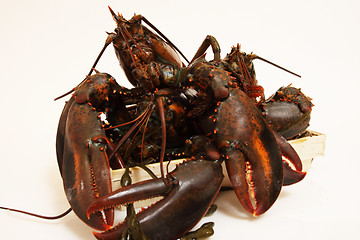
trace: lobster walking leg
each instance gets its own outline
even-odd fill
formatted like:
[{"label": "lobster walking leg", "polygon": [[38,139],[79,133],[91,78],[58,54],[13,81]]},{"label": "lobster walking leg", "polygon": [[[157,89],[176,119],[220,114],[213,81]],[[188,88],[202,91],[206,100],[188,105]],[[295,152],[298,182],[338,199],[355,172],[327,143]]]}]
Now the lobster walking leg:
[{"label": "lobster walking leg", "polygon": [[219,43],[217,42],[216,38],[210,35],[208,35],[200,46],[198,50],[191,61],[192,62],[193,62],[198,58],[204,54],[209,47],[210,45],[212,48],[212,50],[214,54],[214,59],[215,61],[219,61],[221,57],[220,54],[221,50],[220,49]]}]

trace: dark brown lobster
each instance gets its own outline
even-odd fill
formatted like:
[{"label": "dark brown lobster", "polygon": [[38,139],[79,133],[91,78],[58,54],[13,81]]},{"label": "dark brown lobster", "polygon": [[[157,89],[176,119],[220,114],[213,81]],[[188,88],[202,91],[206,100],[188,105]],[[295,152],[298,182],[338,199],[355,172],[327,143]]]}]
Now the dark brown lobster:
[{"label": "dark brown lobster", "polygon": [[[239,46],[233,48],[226,58],[220,59],[220,48],[215,38],[208,36],[188,66],[181,62],[178,49],[147,20],[139,14],[128,20],[110,10],[117,25],[114,33],[110,33],[103,49],[93,68],[108,45],[112,43],[121,66],[134,88],[129,89],[119,86],[110,75],[103,73],[91,74],[73,90],[73,96],[66,104],[60,119],[57,138],[57,155],[66,195],[74,212],[88,225],[96,230],[107,231],[94,234],[98,239],[117,239],[132,230],[126,222],[114,227],[114,206],[161,195],[164,199],[135,216],[143,233],[141,238],[158,239],[175,239],[187,233],[205,214],[219,191],[223,177],[220,162],[225,162],[235,193],[246,210],[254,215],[264,214],[277,199],[283,185],[293,184],[304,178],[300,159],[284,137],[291,137],[302,133],[307,128],[312,105],[309,99],[298,90],[290,87],[279,90],[273,97],[265,101],[263,88],[256,81],[252,60],[260,57],[240,52]],[[159,178],[126,186],[114,193],[111,189],[110,168],[123,168],[147,162],[150,157],[160,161],[162,173]],[[163,161],[174,156],[188,157],[191,161],[181,164],[172,172],[164,171]],[[214,61],[205,61],[204,54],[210,45],[214,51]],[[150,26],[156,33],[149,30],[142,22]]]}]

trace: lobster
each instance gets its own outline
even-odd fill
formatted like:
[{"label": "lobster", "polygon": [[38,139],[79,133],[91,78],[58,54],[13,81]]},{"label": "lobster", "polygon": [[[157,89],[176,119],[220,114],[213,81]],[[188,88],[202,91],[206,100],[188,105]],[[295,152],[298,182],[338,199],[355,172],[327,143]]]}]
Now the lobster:
[{"label": "lobster", "polygon": [[[206,213],[220,189],[223,178],[222,163],[224,161],[235,192],[244,209],[254,215],[263,214],[274,204],[283,186],[299,182],[305,177],[299,157],[286,139],[303,133],[309,124],[312,102],[299,90],[289,86],[278,90],[273,96],[265,100],[263,88],[256,81],[253,59],[263,59],[255,55],[242,53],[238,44],[224,59],[220,59],[220,48],[215,38],[207,36],[190,63],[173,43],[143,16],[136,15],[128,21],[108,7],[117,25],[114,33],[109,33],[104,46],[86,78],[77,87],[60,97],[74,93],[65,105],[59,121],[56,146],[59,169],[63,180],[65,193],[73,211],[86,224],[99,232],[93,232],[97,239],[114,239],[130,237],[136,239],[176,239],[189,232]],[[153,179],[133,184],[127,181],[121,189],[112,192],[110,169],[127,168],[127,175],[131,166],[142,165],[151,161],[160,161],[161,177],[152,175]],[[122,69],[134,88],[128,89],[119,85],[111,75],[98,72],[95,68],[102,54],[112,42]],[[114,207],[125,203],[131,210],[131,202],[164,195],[162,200],[135,215],[129,211],[126,221],[114,226]],[[190,160],[179,165],[172,172],[164,171],[163,161],[183,156]],[[208,62],[203,55],[211,45],[215,58]],[[188,66],[182,62],[179,54],[187,61]],[[151,27],[155,33],[147,28],[142,22]]]}]

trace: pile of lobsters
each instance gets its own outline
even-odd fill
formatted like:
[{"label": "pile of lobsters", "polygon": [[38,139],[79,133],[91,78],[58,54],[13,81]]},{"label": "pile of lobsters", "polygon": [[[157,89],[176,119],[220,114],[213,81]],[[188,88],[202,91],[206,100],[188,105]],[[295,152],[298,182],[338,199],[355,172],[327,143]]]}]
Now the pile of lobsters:
[{"label": "pile of lobsters", "polygon": [[[303,134],[309,125],[312,102],[299,89],[289,86],[280,88],[271,98],[265,99],[264,90],[256,80],[253,59],[268,61],[256,55],[241,52],[239,45],[233,47],[225,58],[221,59],[219,44],[213,36],[207,36],[192,59],[188,61],[173,43],[142,15],[135,15],[129,21],[109,8],[117,26],[113,32],[108,34],[105,45],[86,78],[71,91],[61,97],[71,93],[71,97],[66,103],[60,118],[57,135],[57,157],[66,195],[72,209],[81,220],[97,231],[93,233],[97,239],[194,239],[213,234],[211,224],[206,224],[198,231],[188,233],[208,211],[219,191],[224,177],[222,166],[224,161],[234,191],[245,210],[256,216],[265,213],[275,202],[283,186],[297,183],[305,177],[299,157],[287,140]],[[110,44],[114,46],[115,52],[120,64],[133,88],[121,87],[110,74],[98,72],[95,67],[105,49]],[[129,167],[139,166],[148,171],[152,179],[132,184]],[[135,214],[133,202],[163,195],[162,200]],[[116,191],[112,191],[111,170],[125,168],[121,184],[122,188]],[[127,205],[127,218],[114,227],[114,208],[119,205]],[[155,176],[145,165],[159,161],[162,176]],[[175,159],[188,159],[170,172],[164,162]],[[205,53],[210,46],[215,57],[212,61],[205,60]],[[182,62],[181,57],[187,62]]]}]

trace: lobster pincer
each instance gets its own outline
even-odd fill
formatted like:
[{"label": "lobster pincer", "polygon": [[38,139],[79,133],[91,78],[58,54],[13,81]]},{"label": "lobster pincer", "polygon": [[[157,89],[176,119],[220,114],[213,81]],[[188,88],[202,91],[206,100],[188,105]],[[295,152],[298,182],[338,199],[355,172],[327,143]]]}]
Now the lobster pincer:
[{"label": "lobster pincer", "polygon": [[96,229],[103,230],[108,229],[113,223],[113,209],[104,210],[104,218],[102,213],[94,214],[89,220],[86,215],[86,211],[88,207],[95,199],[112,191],[111,182],[111,177],[107,149],[109,144],[101,119],[101,113],[110,107],[115,97],[112,95],[118,86],[114,79],[109,74],[99,73],[88,77],[74,90],[74,94],[65,106],[60,119],[57,136],[57,152],[58,162],[63,181],[65,193],[73,211],[88,225]]},{"label": "lobster pincer", "polygon": [[[275,138],[273,131],[266,122],[257,108],[249,97],[244,92],[237,88],[229,88],[229,96],[225,99],[218,103],[213,112],[201,119],[201,126],[205,133],[219,150],[219,153],[224,155],[227,171],[235,192],[239,200],[245,209],[254,215],[261,215],[270,208],[277,198],[283,185],[284,175],[284,171],[282,157],[283,154],[288,155],[291,161],[294,157],[293,165],[297,165],[297,171],[285,168],[286,178],[286,183],[290,184],[301,180],[305,175],[301,173],[301,166],[296,152],[286,149],[288,146],[281,144],[285,147],[280,148],[278,144],[279,138]],[[300,176],[295,176],[291,179],[292,176],[297,174]]]},{"label": "lobster pincer", "polygon": [[274,130],[278,132],[287,139],[291,138],[295,136],[300,135],[305,132],[309,125],[311,112],[314,105],[312,104],[311,99],[301,92],[301,90],[290,86],[282,87],[276,91],[276,93],[271,96],[263,103],[259,106],[261,110],[264,117],[271,127]]},{"label": "lobster pincer", "polygon": [[[166,240],[179,238],[194,227],[206,213],[217,194],[220,188],[223,178],[221,163],[215,161],[199,160],[191,160],[183,163],[177,166],[175,170],[170,173],[171,184],[167,186],[162,179],[149,180],[137,183],[120,189],[108,195],[99,198],[92,203],[87,211],[89,217],[101,210],[118,205],[124,204],[157,196],[165,196],[162,200],[143,210],[136,215],[144,234],[152,239],[162,239]],[[126,228],[126,223],[124,222],[107,231],[93,234],[99,239],[119,239]],[[197,181],[193,180],[196,175]]]}]

